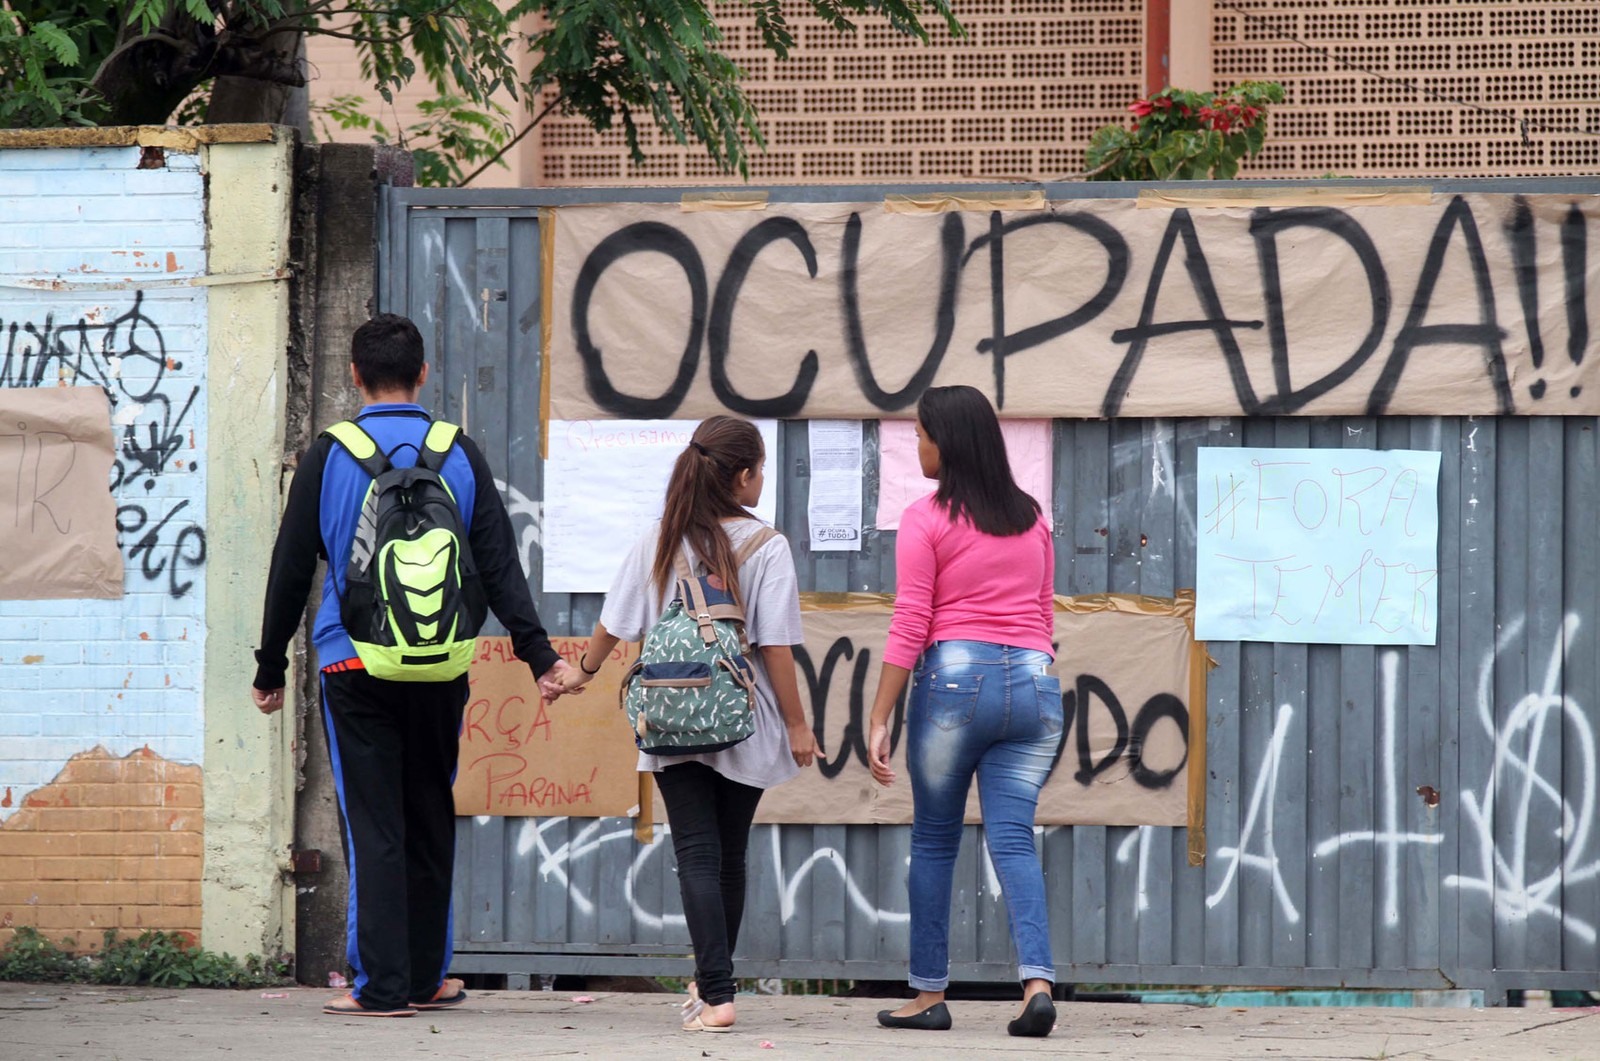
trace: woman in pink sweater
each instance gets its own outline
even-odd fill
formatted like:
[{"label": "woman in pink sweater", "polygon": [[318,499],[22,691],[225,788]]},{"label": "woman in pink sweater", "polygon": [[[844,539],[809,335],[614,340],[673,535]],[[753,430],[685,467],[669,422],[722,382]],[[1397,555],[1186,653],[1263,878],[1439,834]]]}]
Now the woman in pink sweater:
[{"label": "woman in pink sweater", "polygon": [[1047,1036],[1054,1026],[1053,981],[1044,881],[1033,838],[1035,806],[1061,739],[1063,715],[1059,681],[1047,673],[1053,654],[1054,557],[1049,519],[1013,479],[996,414],[980,391],[962,386],[928,389],[918,404],[919,457],[924,476],[938,481],[937,491],[906,508],[897,538],[897,596],[870,722],[869,766],[880,785],[894,782],[887,723],[910,678],[912,687],[906,726],[914,811],[908,884],[911,920],[910,985],[920,993],[902,1008],[878,1014],[883,1026],[946,1030],[952,1022],[943,998],[949,981],[948,929],[953,873],[971,780],[977,775],[986,842],[1001,884],[1024,988],[1024,1009],[1007,1027],[1012,1036]]}]

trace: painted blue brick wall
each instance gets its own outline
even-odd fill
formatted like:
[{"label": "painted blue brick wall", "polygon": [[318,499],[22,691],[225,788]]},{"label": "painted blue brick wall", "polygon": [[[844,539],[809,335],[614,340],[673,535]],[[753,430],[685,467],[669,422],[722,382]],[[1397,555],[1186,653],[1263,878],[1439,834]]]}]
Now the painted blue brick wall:
[{"label": "painted blue brick wall", "polygon": [[[50,782],[71,756],[99,745],[120,756],[145,745],[169,760],[201,762],[204,602],[207,295],[205,288],[104,289],[110,283],[195,277],[206,274],[204,179],[197,156],[167,152],[164,168],[139,170],[140,148],[0,150],[0,387],[95,386],[108,391],[118,453],[110,485],[118,505],[118,541],[125,560],[125,596],[119,600],[0,601],[0,803],[0,820],[21,804],[26,792]],[[67,282],[78,290],[38,291],[26,285],[39,280]]]}]

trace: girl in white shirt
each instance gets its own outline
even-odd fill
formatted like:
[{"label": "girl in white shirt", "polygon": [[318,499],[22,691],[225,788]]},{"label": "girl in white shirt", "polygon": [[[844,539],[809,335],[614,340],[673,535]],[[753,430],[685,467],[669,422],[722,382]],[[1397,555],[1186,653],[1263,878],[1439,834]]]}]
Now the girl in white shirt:
[{"label": "girl in white shirt", "polygon": [[585,654],[562,688],[576,691],[596,673],[620,640],[640,641],[669,604],[676,557],[684,548],[698,565],[721,578],[743,607],[757,683],[756,732],[743,742],[717,752],[680,756],[639,755],[639,771],[653,773],[667,810],[686,918],[697,961],[685,1013],[685,1031],[727,1031],[733,1026],[735,985],[732,958],[744,907],[748,834],[762,792],[812,764],[819,749],[799,697],[792,646],[803,642],[795,567],[786,538],[775,536],[740,565],[734,563],[741,544],[764,526],[748,510],[758,502],[764,483],[764,446],[759,432],[749,421],[718,415],[701,423],[672,469],[662,519],[636,543],[615,578]]}]

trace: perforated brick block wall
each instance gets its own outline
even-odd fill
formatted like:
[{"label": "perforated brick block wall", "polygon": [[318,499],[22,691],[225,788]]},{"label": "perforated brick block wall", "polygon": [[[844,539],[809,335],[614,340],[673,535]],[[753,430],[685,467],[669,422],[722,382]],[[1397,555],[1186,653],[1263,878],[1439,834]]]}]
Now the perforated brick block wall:
[{"label": "perforated brick block wall", "polygon": [[1600,4],[1535,0],[1438,3],[1379,0],[1230,0],[1215,5],[1213,20],[1213,72],[1218,86],[1254,79],[1278,80],[1286,86],[1288,102],[1272,111],[1266,150],[1241,175],[1258,177],[1347,176],[1513,176],[1593,173],[1600,165],[1600,136],[1560,130],[1600,130]]},{"label": "perforated brick block wall", "polygon": [[[746,89],[761,115],[768,151],[751,155],[751,180],[767,184],[1062,177],[1082,171],[1083,148],[1095,128],[1127,118],[1126,105],[1140,94],[1143,81],[1143,0],[961,0],[954,7],[970,38],[955,40],[941,23],[929,23],[933,39],[926,45],[896,33],[881,19],[862,17],[854,34],[839,33],[812,14],[809,3],[784,3],[798,42],[791,58],[780,62],[762,47],[753,17],[744,5],[719,3],[715,12],[726,30],[730,53],[749,73]],[[538,173],[524,175],[540,185],[705,184],[724,180],[700,146],[683,148],[653,128],[644,131],[645,163],[632,166],[620,130],[598,136],[579,118],[551,118],[541,128]]]}]

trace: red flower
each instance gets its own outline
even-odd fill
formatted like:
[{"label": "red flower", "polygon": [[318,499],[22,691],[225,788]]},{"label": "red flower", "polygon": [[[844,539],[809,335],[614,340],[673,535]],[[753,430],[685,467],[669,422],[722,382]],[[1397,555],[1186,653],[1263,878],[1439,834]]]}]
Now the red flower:
[{"label": "red flower", "polygon": [[1152,111],[1152,105],[1150,101],[1142,99],[1134,102],[1128,108],[1133,114],[1139,117],[1143,117],[1149,115]]}]

